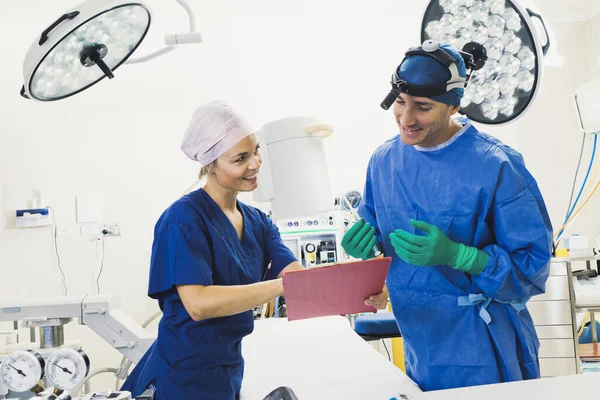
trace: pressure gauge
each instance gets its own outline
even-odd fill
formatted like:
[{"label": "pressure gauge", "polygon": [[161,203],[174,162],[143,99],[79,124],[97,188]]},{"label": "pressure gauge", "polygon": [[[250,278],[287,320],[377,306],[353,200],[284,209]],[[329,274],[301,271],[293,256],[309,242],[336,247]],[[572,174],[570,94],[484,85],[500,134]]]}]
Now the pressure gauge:
[{"label": "pressure gauge", "polygon": [[344,196],[347,201],[342,200],[342,206],[344,210],[349,211],[351,207],[356,209],[359,205],[361,200],[361,196],[360,192],[356,191],[351,191],[347,193]]},{"label": "pressure gauge", "polygon": [[67,348],[54,352],[48,359],[45,368],[45,374],[48,381],[49,385],[64,390],[69,390],[78,386],[81,384],[89,372],[90,366],[89,358],[84,351]]},{"label": "pressure gauge", "polygon": [[9,390],[16,392],[25,392],[35,387],[43,376],[44,368],[44,361],[41,355],[31,350],[20,350],[12,353],[3,360],[0,370],[2,380]]}]

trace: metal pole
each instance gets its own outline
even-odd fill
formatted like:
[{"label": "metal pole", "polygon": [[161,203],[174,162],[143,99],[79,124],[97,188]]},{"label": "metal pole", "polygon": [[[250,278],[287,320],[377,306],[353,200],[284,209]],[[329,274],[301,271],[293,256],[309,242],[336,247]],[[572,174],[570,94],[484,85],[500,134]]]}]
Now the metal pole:
[{"label": "metal pole", "polygon": [[572,266],[570,261],[566,261],[567,272],[571,311],[571,324],[572,326],[575,355],[576,365],[576,371],[578,375],[582,373],[581,367],[580,356],[577,332],[578,334],[577,326],[576,307],[575,309],[576,299],[573,284]]}]

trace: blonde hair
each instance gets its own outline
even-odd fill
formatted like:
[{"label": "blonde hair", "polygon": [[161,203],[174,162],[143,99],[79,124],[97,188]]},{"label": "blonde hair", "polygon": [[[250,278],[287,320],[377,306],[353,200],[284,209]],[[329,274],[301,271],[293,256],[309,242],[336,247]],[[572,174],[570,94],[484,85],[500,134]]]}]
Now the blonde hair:
[{"label": "blonde hair", "polygon": [[200,170],[198,175],[198,179],[201,180],[208,175],[208,170],[207,166],[202,166]]},{"label": "blonde hair", "polygon": [[198,175],[198,179],[201,180],[206,177],[209,173],[209,167],[215,164],[216,164],[216,160],[202,167],[201,168]]}]

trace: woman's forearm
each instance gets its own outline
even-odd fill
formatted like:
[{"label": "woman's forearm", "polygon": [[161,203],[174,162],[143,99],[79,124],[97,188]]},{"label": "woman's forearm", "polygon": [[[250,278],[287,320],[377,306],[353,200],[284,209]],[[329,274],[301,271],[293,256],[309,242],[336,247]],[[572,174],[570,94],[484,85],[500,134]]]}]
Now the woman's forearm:
[{"label": "woman's forearm", "polygon": [[176,287],[186,309],[194,321],[199,321],[212,318],[234,315],[252,309],[269,301],[283,294],[283,286],[282,279],[276,279],[247,285],[221,286],[181,285]]}]

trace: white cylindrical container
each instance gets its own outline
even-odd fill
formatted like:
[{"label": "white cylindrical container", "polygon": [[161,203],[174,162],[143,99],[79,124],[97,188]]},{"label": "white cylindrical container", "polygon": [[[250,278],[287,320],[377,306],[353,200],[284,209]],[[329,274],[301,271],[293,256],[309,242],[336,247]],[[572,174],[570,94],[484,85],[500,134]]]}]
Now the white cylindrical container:
[{"label": "white cylindrical container", "polygon": [[273,219],[279,219],[331,211],[334,207],[334,198],[332,193],[323,140],[334,132],[330,125],[322,124],[314,117],[291,117],[268,123],[262,126],[257,134],[260,143],[263,162],[259,174],[259,188],[253,192],[254,200],[261,202],[270,201]]}]

